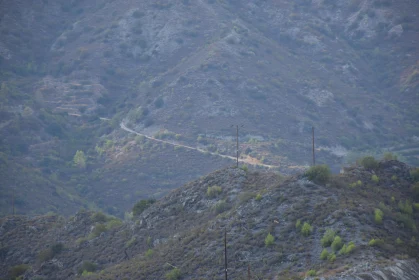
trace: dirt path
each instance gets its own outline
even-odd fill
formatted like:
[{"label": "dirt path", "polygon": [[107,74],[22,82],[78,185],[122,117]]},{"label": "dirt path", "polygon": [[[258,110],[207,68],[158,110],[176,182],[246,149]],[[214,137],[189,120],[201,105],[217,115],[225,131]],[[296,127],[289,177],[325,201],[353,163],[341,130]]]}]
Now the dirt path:
[{"label": "dirt path", "polygon": [[[201,153],[209,154],[220,157],[225,158],[227,158],[236,161],[236,157],[210,152],[196,147],[193,147],[177,143],[159,139],[140,133],[133,130],[127,127],[126,126],[125,124],[121,122],[120,125],[121,129],[125,130],[126,131],[137,135],[142,136],[150,140],[171,145],[174,146],[197,151]],[[277,168],[280,166],[269,165],[257,162],[256,163],[254,158],[246,157],[248,158],[242,159],[239,158],[239,162],[245,163],[250,165],[261,166],[269,168]]]}]

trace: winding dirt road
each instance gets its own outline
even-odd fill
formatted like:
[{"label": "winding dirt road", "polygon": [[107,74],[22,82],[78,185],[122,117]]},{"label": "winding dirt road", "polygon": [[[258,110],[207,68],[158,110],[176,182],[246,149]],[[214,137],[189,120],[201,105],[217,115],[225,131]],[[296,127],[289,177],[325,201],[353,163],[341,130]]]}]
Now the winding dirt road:
[{"label": "winding dirt road", "polygon": [[[201,153],[209,154],[220,157],[225,158],[227,158],[236,161],[236,157],[225,155],[220,154],[212,152],[195,147],[193,147],[177,143],[159,139],[140,133],[133,130],[129,128],[122,122],[120,124],[121,129],[134,134],[145,137],[146,138],[154,141],[171,145],[177,147],[181,147],[186,149],[193,150],[197,151]],[[255,162],[255,159],[248,157],[249,158],[241,159],[239,157],[239,162],[251,165],[267,167],[268,168],[277,168],[280,166],[269,165],[257,162]]]}]

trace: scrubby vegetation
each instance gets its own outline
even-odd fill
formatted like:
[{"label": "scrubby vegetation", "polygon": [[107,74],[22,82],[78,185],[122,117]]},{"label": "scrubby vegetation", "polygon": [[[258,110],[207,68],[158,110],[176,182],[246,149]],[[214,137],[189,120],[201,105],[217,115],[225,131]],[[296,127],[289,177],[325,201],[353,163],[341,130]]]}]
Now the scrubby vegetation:
[{"label": "scrubby vegetation", "polygon": [[315,165],[317,166],[313,166],[308,169],[305,174],[309,180],[319,184],[324,184],[328,182],[330,178],[331,174],[330,169],[327,165]]}]

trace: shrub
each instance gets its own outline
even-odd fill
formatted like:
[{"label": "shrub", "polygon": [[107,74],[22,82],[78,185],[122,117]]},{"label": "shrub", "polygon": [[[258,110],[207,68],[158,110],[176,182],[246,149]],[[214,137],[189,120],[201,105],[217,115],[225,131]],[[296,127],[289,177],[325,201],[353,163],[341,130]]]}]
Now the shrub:
[{"label": "shrub", "polygon": [[416,182],[416,183],[412,185],[411,190],[413,193],[413,195],[417,198],[419,198],[419,182]]},{"label": "shrub", "polygon": [[385,154],[384,152],[383,158],[385,161],[396,160],[397,160],[397,155],[394,155],[390,152],[386,152]]},{"label": "shrub", "polygon": [[299,219],[297,220],[295,225],[296,229],[300,229],[301,225],[301,220]]},{"label": "shrub", "polygon": [[366,156],[359,160],[360,163],[365,169],[372,170],[376,169],[378,167],[378,163],[373,156]]},{"label": "shrub", "polygon": [[152,249],[148,249],[145,254],[146,257],[148,258],[152,256],[154,252],[153,251]]},{"label": "shrub", "polygon": [[398,206],[401,212],[407,214],[407,215],[411,215],[413,214],[413,210],[412,205],[407,199],[404,204],[401,200],[398,204]]},{"label": "shrub", "polygon": [[53,245],[50,248],[43,250],[38,254],[37,259],[41,262],[47,261],[53,258],[63,250],[64,246],[62,243],[57,243]]},{"label": "shrub", "polygon": [[306,274],[306,277],[312,277],[317,275],[317,274],[316,270],[312,269],[313,270],[309,270]]},{"label": "shrub", "polygon": [[108,221],[108,217],[103,213],[101,212],[97,212],[92,215],[92,221],[96,222],[103,223]]},{"label": "shrub", "polygon": [[308,169],[305,174],[306,177],[311,181],[318,184],[324,184],[328,182],[331,174],[330,169],[327,165],[316,165],[318,166],[313,166]]},{"label": "shrub", "polygon": [[214,185],[216,186],[208,187],[207,190],[207,196],[211,198],[213,198],[217,196],[222,192],[222,188],[220,186]]},{"label": "shrub", "polygon": [[370,240],[368,244],[370,246],[379,246],[383,244],[384,242],[380,239],[374,239],[374,238]]},{"label": "shrub", "polygon": [[339,236],[335,236],[335,237],[331,245],[332,250],[335,252],[339,251],[342,248],[343,244],[341,238]]},{"label": "shrub", "polygon": [[378,182],[379,184],[379,180],[380,180],[378,176],[374,174],[375,175],[372,175],[371,179],[373,182],[377,184]]},{"label": "shrub", "polygon": [[398,245],[402,245],[403,243],[403,241],[399,238],[396,239],[396,244]]},{"label": "shrub", "polygon": [[93,272],[97,270],[97,265],[89,261],[84,261],[82,265],[78,270],[78,273],[81,274],[86,271],[87,272]]},{"label": "shrub", "polygon": [[327,229],[322,239],[321,238],[321,243],[323,247],[327,247],[331,245],[334,239],[335,235],[335,231],[334,231],[331,229]]},{"label": "shrub", "polygon": [[383,215],[384,215],[382,211],[380,209],[376,208],[374,211],[374,220],[377,224],[381,224],[383,219]]},{"label": "shrub", "polygon": [[305,236],[306,236],[310,235],[312,231],[312,227],[309,223],[305,222],[304,223],[301,229],[301,233]]},{"label": "shrub", "polygon": [[122,221],[116,218],[112,219],[106,223],[106,225],[107,229],[111,229],[119,227],[123,224]]},{"label": "shrub", "polygon": [[270,233],[266,236],[265,240],[265,244],[267,247],[273,245],[274,243],[274,238]]},{"label": "shrub", "polygon": [[346,244],[340,249],[339,254],[349,254],[355,249],[355,245],[354,242],[350,242],[347,246]]},{"label": "shrub", "polygon": [[332,253],[328,256],[328,260],[332,263],[336,260],[336,255],[333,253]]},{"label": "shrub", "polygon": [[359,181],[350,184],[349,187],[350,187],[354,188],[359,186],[359,187],[363,185],[361,180],[357,180]]},{"label": "shrub", "polygon": [[24,274],[30,267],[29,265],[25,264],[20,264],[22,265],[17,265],[10,268],[8,272],[8,277],[11,279],[15,279]]},{"label": "shrub", "polygon": [[323,260],[324,260],[328,259],[329,255],[329,253],[327,249],[323,249],[320,255],[320,259]]},{"label": "shrub", "polygon": [[255,198],[256,201],[260,201],[262,199],[262,195],[259,193],[258,193]]},{"label": "shrub", "polygon": [[176,280],[180,279],[181,275],[181,271],[177,268],[175,268],[170,271],[171,272],[166,273],[165,278],[168,280]]},{"label": "shrub", "polygon": [[410,172],[410,176],[413,181],[418,182],[419,182],[419,168],[413,168]]},{"label": "shrub", "polygon": [[138,216],[145,210],[157,201],[154,199],[148,199],[146,200],[141,200],[135,204],[132,210],[134,217],[137,216]]},{"label": "shrub", "polygon": [[392,181],[397,181],[398,179],[399,178],[395,175],[394,174],[391,178]]},{"label": "shrub", "polygon": [[246,172],[248,172],[248,166],[247,165],[243,165],[239,168]]},{"label": "shrub", "polygon": [[226,201],[224,200],[220,200],[222,201],[217,202],[214,206],[215,213],[218,214],[219,214],[227,210],[228,210],[228,205]]}]

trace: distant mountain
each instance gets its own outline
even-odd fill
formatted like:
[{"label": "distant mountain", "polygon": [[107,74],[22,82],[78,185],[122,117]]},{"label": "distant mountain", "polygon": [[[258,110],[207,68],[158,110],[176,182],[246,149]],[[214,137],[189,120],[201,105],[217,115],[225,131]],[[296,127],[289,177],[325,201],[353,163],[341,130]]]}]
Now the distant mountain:
[{"label": "distant mountain", "polygon": [[308,277],[327,279],[389,279],[417,280],[419,269],[416,259],[418,252],[417,229],[419,219],[417,199],[418,169],[412,169],[400,162],[393,160],[378,162],[365,159],[362,166],[346,168],[343,174],[330,176],[324,167],[318,166],[307,173],[286,177],[267,172],[253,172],[237,168],[228,168],[214,172],[173,191],[157,202],[143,201],[134,207],[134,219],[123,222],[99,212],[82,211],[67,219],[60,216],[8,216],[0,219],[0,278],[5,279],[14,279],[20,275],[24,279],[209,279],[224,277],[224,236],[226,232],[229,279],[247,279],[249,269],[252,279],[301,279]]},{"label": "distant mountain", "polygon": [[[107,0],[85,1],[7,1],[0,2],[0,116],[0,171],[2,177],[0,207],[2,214],[9,213],[14,187],[18,201],[16,208],[19,213],[73,213],[82,206],[122,216],[138,199],[161,196],[169,190],[210,171],[229,165],[234,165],[234,161],[210,153],[232,156],[236,154],[234,125],[240,124],[240,150],[244,162],[274,166],[284,173],[292,173],[311,164],[311,129],[315,126],[317,161],[330,164],[336,172],[344,164],[365,153],[379,154],[390,149],[412,165],[418,165],[419,143],[418,119],[419,61],[419,26],[417,1],[364,0],[338,1],[319,0],[279,1],[185,1],[133,1]],[[121,130],[120,123],[138,133],[211,152],[206,154],[195,150],[179,148]],[[86,168],[78,168],[72,158],[79,149],[86,155]]]}]

